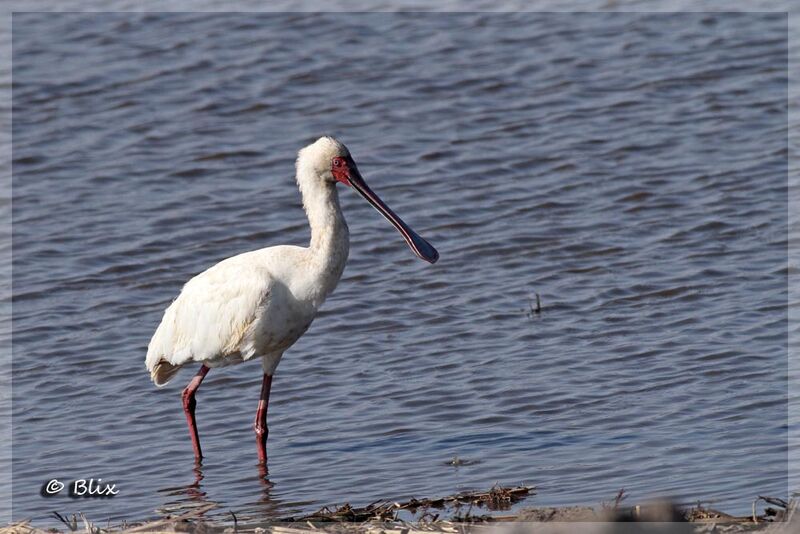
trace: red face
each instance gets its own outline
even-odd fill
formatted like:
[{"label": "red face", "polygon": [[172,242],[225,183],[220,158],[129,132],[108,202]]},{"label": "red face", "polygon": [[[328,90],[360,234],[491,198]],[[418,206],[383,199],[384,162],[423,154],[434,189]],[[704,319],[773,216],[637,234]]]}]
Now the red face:
[{"label": "red face", "polygon": [[439,256],[437,250],[405,224],[367,185],[362,178],[356,165],[352,158],[348,156],[334,156],[331,161],[331,172],[335,180],[353,188],[361,195],[391,223],[395,226],[415,253],[421,258],[431,263],[435,263]]},{"label": "red face", "polygon": [[348,158],[337,156],[332,158],[331,169],[332,174],[337,181],[351,187],[350,176],[351,178],[351,170]]}]

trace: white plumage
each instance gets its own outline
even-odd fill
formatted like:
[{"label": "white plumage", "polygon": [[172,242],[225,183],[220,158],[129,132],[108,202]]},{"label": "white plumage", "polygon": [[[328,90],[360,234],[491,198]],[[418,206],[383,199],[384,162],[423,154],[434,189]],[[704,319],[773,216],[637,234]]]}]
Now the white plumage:
[{"label": "white plumage", "polygon": [[183,365],[193,362],[202,363],[201,369],[183,393],[184,407],[197,459],[202,458],[194,416],[194,393],[210,368],[239,363],[258,357],[262,360],[264,384],[256,420],[260,460],[266,462],[266,409],[272,376],[284,352],[308,329],[319,308],[336,286],[344,269],[349,249],[348,228],[340,208],[336,185],[337,181],[354,187],[397,228],[417,255],[433,264],[438,258],[436,250],[406,225],[366,186],[346,147],[333,138],[323,137],[299,152],[297,162],[297,180],[311,228],[310,247],[275,246],[241,254],[224,260],[188,281],[177,298],[168,307],[148,346],[146,365],[156,386],[164,386]]},{"label": "white plumage", "polygon": [[180,295],[166,310],[163,319],[149,345],[146,363],[156,385],[163,386],[180,366],[193,361],[205,363],[210,368],[246,361],[257,355],[264,357],[264,371],[272,374],[283,350],[287,349],[303,333],[313,319],[316,309],[314,303],[292,291],[293,282],[274,260],[294,255],[301,262],[302,250],[284,250],[272,248],[245,253],[225,260],[190,280],[184,287]]}]

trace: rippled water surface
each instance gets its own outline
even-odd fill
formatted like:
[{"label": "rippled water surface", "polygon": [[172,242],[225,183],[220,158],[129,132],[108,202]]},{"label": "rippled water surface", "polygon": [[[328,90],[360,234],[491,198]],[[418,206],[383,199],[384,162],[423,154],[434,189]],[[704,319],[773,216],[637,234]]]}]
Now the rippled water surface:
[{"label": "rippled water surface", "polygon": [[[14,517],[46,520],[50,511],[84,511],[97,521],[154,517],[205,502],[219,503],[218,517],[232,509],[242,522],[291,515],[333,504],[437,495],[500,484],[534,483],[540,490],[527,504],[597,503],[623,488],[637,500],[668,494],[684,501],[713,500],[721,508],[745,513],[756,494],[787,496],[786,429],[787,24],[785,15],[509,14],[196,14],[19,14],[14,16],[14,361]],[[256,362],[210,372],[198,396],[198,420],[207,459],[196,472],[178,394],[195,369],[185,370],[166,389],[153,388],[143,363],[146,346],[165,308],[187,279],[228,256],[277,243],[306,244],[309,234],[292,173],[296,151],[322,133],[334,133],[349,145],[368,183],[442,253],[435,267],[416,259],[392,228],[350,189],[340,191],[351,232],[351,256],[340,285],[305,336],[285,355],[272,386],[268,480],[259,478],[251,424],[258,397],[261,367]],[[121,494],[107,501],[40,497],[42,482],[85,477],[115,481]],[[530,311],[536,292],[541,296],[541,314]],[[457,468],[447,463],[455,456],[471,461]]]}]

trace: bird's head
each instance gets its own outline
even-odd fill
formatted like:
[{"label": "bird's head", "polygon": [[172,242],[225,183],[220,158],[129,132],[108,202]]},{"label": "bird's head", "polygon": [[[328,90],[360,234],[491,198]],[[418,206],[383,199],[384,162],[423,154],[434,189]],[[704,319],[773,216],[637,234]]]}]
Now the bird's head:
[{"label": "bird's head", "polygon": [[300,150],[297,161],[298,170],[303,169],[318,178],[330,183],[334,183],[344,178],[341,171],[349,166],[355,169],[355,165],[346,146],[331,136],[323,136],[313,143]]},{"label": "bird's head", "polygon": [[430,263],[435,263],[438,259],[439,255],[436,249],[404,223],[367,185],[361,175],[355,162],[346,146],[335,138],[327,136],[323,136],[313,143],[300,150],[297,161],[298,177],[302,174],[310,174],[330,184],[342,183],[353,188],[363,197],[397,229],[417,256]]}]

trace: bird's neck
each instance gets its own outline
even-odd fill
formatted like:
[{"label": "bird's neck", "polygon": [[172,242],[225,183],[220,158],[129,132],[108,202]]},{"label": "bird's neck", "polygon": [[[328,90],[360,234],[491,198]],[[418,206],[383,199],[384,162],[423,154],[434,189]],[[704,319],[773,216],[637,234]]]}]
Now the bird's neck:
[{"label": "bird's neck", "polygon": [[335,288],[342,274],[349,252],[349,231],[340,207],[338,194],[334,183],[324,181],[316,177],[298,175],[298,182],[311,229],[311,238],[308,250],[311,269],[309,274],[313,279],[315,298],[319,305]]}]

